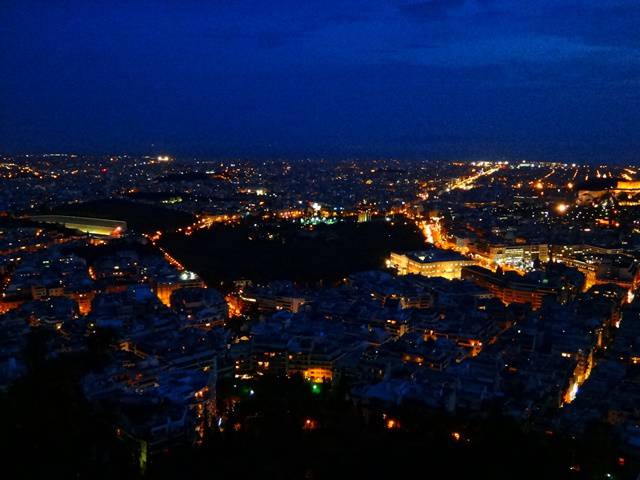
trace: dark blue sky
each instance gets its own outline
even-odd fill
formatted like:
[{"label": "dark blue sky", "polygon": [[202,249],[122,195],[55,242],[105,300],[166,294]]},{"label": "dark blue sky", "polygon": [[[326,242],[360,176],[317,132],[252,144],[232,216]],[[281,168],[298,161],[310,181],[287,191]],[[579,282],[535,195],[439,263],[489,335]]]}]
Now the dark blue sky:
[{"label": "dark blue sky", "polygon": [[237,1],[1,0],[0,5],[0,152],[164,152],[181,155],[310,155],[325,156],[376,155],[406,157],[566,159],[600,161],[640,161],[640,0],[451,0]]}]

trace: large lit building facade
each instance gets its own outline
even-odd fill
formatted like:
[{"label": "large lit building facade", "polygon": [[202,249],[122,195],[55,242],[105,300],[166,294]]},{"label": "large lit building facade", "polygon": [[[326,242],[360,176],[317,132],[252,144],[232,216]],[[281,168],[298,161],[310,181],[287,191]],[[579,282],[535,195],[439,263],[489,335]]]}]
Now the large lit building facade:
[{"label": "large lit building facade", "polygon": [[432,250],[410,252],[406,253],[398,253],[392,252],[387,262],[388,267],[396,269],[399,275],[416,274],[431,277],[441,277],[449,279],[459,279],[461,275],[461,269],[466,266],[477,265],[476,261],[449,250],[431,249]]},{"label": "large lit building facade", "polygon": [[103,236],[112,236],[117,237],[123,234],[127,230],[127,225],[125,221],[107,219],[84,217],[57,215],[38,215],[30,217],[32,221],[56,224],[62,225],[66,228],[77,230],[87,234]]}]

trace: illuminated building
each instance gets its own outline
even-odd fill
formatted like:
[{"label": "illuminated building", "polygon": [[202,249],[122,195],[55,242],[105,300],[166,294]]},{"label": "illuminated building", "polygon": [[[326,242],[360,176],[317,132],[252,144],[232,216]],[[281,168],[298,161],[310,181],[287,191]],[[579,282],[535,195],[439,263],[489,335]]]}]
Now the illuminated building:
[{"label": "illuminated building", "polygon": [[318,367],[311,367],[304,371],[304,378],[315,383],[322,383],[326,381],[331,381],[333,377],[333,373],[332,369],[328,368]]},{"label": "illuminated building", "polygon": [[66,294],[67,297],[73,299],[78,305],[80,315],[86,315],[91,312],[92,301],[95,296],[95,292],[91,291],[85,292],[71,292]]},{"label": "illuminated building", "polygon": [[117,237],[121,235],[126,231],[127,225],[125,221],[106,219],[57,215],[37,215],[30,218],[37,222],[50,223],[62,225],[66,228],[77,230],[87,234],[105,236],[112,236]]},{"label": "illuminated building", "polygon": [[549,258],[549,246],[546,244],[517,244],[513,245],[495,244],[484,244],[481,242],[476,246],[478,251],[471,251],[485,257],[490,261],[497,264],[517,266],[529,264],[536,260],[547,262]]},{"label": "illuminated building", "polygon": [[409,327],[407,322],[405,321],[394,319],[386,319],[383,325],[384,330],[390,334],[393,338],[397,338],[402,336],[408,332]]},{"label": "illuminated building", "polygon": [[171,294],[175,291],[182,288],[204,288],[205,285],[198,275],[192,272],[184,271],[179,274],[170,276],[157,280],[154,287],[154,291],[160,301],[166,306],[170,307]]},{"label": "illuminated building", "polygon": [[303,305],[307,302],[307,298],[296,290],[287,282],[273,282],[265,287],[250,288],[242,292],[239,296],[241,310],[250,309],[253,305],[258,311],[265,312],[270,312],[283,310],[297,313]]},{"label": "illuminated building", "polygon": [[254,337],[248,345],[250,350],[246,363],[240,359],[235,362],[235,378],[250,377],[254,374],[262,375],[266,374],[279,375],[285,374],[289,376],[301,374],[306,380],[316,384],[332,381],[335,375],[335,364],[343,354],[342,348],[332,342],[318,341],[307,338],[286,339],[272,336],[259,335]]},{"label": "illuminated building", "polygon": [[339,347],[329,342],[323,342],[306,339],[299,339],[296,351],[289,351],[287,358],[287,375],[301,374],[307,379],[313,382],[320,382],[332,380],[334,376],[334,366],[343,353]]},{"label": "illuminated building", "polygon": [[74,301],[78,304],[79,313],[86,316],[91,310],[91,305],[92,301],[95,296],[95,292],[90,290],[81,292],[67,291],[63,286],[59,285],[51,286],[47,287],[42,285],[31,285],[31,297],[35,300],[41,300],[53,297],[66,297]]},{"label": "illuminated building", "polygon": [[624,288],[633,290],[637,287],[639,270],[637,261],[632,257],[627,255],[590,253],[580,253],[569,257],[563,258],[563,263],[568,266],[576,268],[586,276],[587,282],[585,286],[585,290],[594,285],[612,283]]},{"label": "illuminated building", "polygon": [[512,272],[507,272],[503,275],[497,274],[487,269],[477,266],[469,266],[462,269],[461,275],[463,279],[472,281],[481,287],[487,289],[505,304],[518,303],[529,303],[535,311],[542,306],[544,298],[550,296],[555,298],[557,294],[556,288],[550,286],[546,286],[534,283]]},{"label": "illuminated building", "polygon": [[399,298],[400,300],[400,305],[402,309],[407,309],[411,308],[420,309],[427,309],[431,308],[434,304],[434,297],[432,293],[428,291],[418,292],[408,295],[403,295]]},{"label": "illuminated building", "polygon": [[47,287],[40,285],[31,285],[31,295],[34,300],[40,300],[45,299],[51,297],[58,297],[64,295],[64,286],[58,285]]},{"label": "illuminated building", "polygon": [[566,263],[566,259],[570,259],[582,255],[610,255],[623,253],[623,249],[615,247],[606,247],[594,245],[582,244],[577,244],[573,245],[552,245],[552,257],[554,261],[560,261]]},{"label": "illuminated building", "polygon": [[228,313],[230,318],[239,317],[242,313],[242,308],[243,304],[239,297],[240,296],[230,294],[225,297],[228,307]]},{"label": "illuminated building", "polygon": [[455,252],[446,250],[433,249],[424,251],[411,252],[403,254],[392,252],[387,262],[388,266],[397,270],[399,275],[416,274],[431,277],[441,277],[449,279],[459,279],[461,274],[461,269],[466,266],[478,265],[476,261],[465,257]]},{"label": "illuminated building", "polygon": [[3,314],[15,309],[21,306],[24,302],[24,300],[7,300],[3,299],[0,303],[0,314]]},{"label": "illuminated building", "polygon": [[358,213],[358,223],[363,223],[367,222],[371,220],[371,214],[368,210],[366,211],[362,211]]},{"label": "illuminated building", "polygon": [[577,205],[589,205],[606,196],[611,195],[616,198],[624,205],[631,206],[640,204],[640,182],[632,180],[625,180],[610,178],[594,178],[584,182],[575,188],[578,192]]},{"label": "illuminated building", "polygon": [[243,295],[239,296],[243,303],[243,308],[247,307],[251,304],[255,304],[259,311],[263,311],[267,312],[271,311],[284,310],[289,311],[296,314],[305,302],[305,298],[300,297],[284,296],[258,295]]}]

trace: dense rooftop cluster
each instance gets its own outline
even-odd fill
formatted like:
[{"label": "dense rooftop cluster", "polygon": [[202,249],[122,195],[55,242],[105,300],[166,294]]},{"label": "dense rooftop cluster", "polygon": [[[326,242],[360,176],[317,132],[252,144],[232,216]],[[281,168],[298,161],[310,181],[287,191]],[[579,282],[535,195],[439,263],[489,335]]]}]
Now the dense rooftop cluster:
[{"label": "dense rooftop cluster", "polygon": [[[592,421],[611,425],[620,442],[621,455],[637,458],[640,441],[640,355],[638,337],[640,302],[635,296],[640,278],[636,170],[546,163],[349,161],[189,162],[158,158],[49,157],[4,159],[0,171],[3,216],[0,226],[0,272],[2,279],[0,310],[0,386],[5,393],[30,373],[36,355],[44,362],[83,354],[95,358],[78,379],[84,399],[97,411],[110,411],[110,427],[135,455],[141,469],[174,446],[206,443],[208,432],[251,430],[253,417],[242,413],[263,379],[295,378],[307,383],[312,395],[335,391],[364,418],[379,418],[388,430],[408,428],[388,412],[409,404],[443,415],[473,417],[497,410],[529,429],[549,435],[581,436]],[[261,263],[271,265],[270,246],[296,248],[296,255],[333,249],[340,229],[376,222],[392,229],[410,225],[421,233],[419,250],[387,251],[362,269],[341,277],[268,279],[257,265],[233,268],[246,255],[233,238],[260,245]],[[197,244],[201,257],[232,257],[219,273],[184,251]],[[134,212],[142,205],[186,216],[174,225],[170,216],[155,228],[153,214]],[[202,247],[231,231],[231,242],[222,249]],[[322,420],[309,415],[300,428],[317,429]],[[116,215],[109,215],[103,206],[115,199],[121,203]]]}]

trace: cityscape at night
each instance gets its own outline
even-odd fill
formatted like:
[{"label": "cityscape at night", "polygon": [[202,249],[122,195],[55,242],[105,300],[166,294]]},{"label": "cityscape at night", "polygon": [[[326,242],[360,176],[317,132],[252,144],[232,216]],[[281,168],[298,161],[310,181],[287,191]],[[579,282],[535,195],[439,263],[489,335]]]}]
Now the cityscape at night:
[{"label": "cityscape at night", "polygon": [[7,1],[0,4],[0,417],[6,478],[211,478],[322,479],[351,478],[640,479],[640,5],[637,1],[387,0],[331,2]]}]

